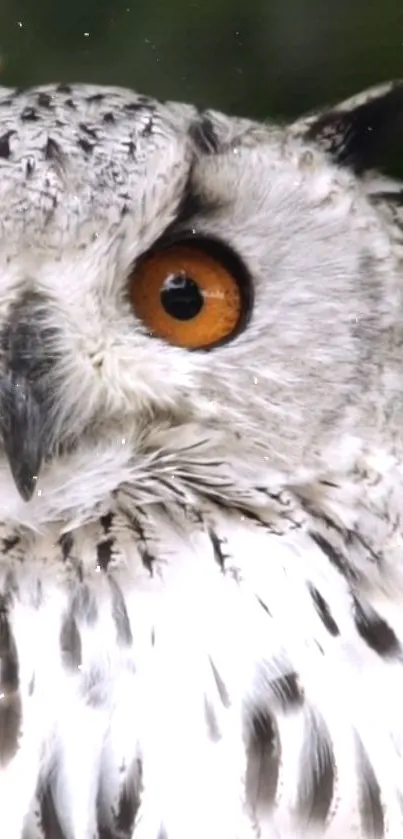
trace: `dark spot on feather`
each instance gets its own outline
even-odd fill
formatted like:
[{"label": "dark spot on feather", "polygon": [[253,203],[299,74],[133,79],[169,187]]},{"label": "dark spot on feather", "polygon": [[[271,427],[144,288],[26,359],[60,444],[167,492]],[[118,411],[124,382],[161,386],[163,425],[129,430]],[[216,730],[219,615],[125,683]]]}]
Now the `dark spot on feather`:
[{"label": "dark spot on feather", "polygon": [[59,83],[56,88],[56,92],[64,94],[69,95],[73,92],[70,85],[63,83]]},{"label": "dark spot on feather", "polygon": [[75,110],[78,108],[73,100],[74,99],[69,98],[67,99],[66,99],[64,103],[66,107],[70,108],[71,110]]},{"label": "dark spot on feather", "polygon": [[257,596],[256,595],[256,599],[259,605],[266,613],[267,614],[271,616],[271,613],[269,609],[265,603]]},{"label": "dark spot on feather", "polygon": [[311,532],[310,535],[312,539],[329,560],[334,567],[348,579],[354,575],[350,571],[342,554],[335,549],[327,539],[317,532]]},{"label": "dark spot on feather", "polygon": [[19,537],[15,537],[9,538],[5,538],[2,543],[2,553],[3,555],[8,553],[14,549],[19,542]]},{"label": "dark spot on feather", "polygon": [[218,152],[220,146],[218,137],[216,134],[211,121],[207,116],[203,116],[191,125],[189,132],[192,139],[198,149],[203,153],[208,155],[212,155]]},{"label": "dark spot on feather", "polygon": [[204,697],[204,714],[209,738],[214,742],[216,742],[220,739],[221,735],[216,714],[214,708],[207,698],[208,697]]},{"label": "dark spot on feather", "polygon": [[100,523],[105,535],[109,535],[111,528],[113,520],[113,514],[110,512],[100,517]]},{"label": "dark spot on feather", "polygon": [[35,170],[35,162],[34,158],[30,157],[32,158],[27,158],[25,162],[25,173],[27,180],[31,177]]},{"label": "dark spot on feather", "polygon": [[367,603],[364,607],[355,596],[353,599],[353,615],[356,628],[361,637],[368,645],[372,649],[378,654],[385,657],[398,654],[400,650],[400,644],[394,632],[384,619],[382,619]]},{"label": "dark spot on feather", "polygon": [[79,138],[77,142],[79,147],[87,154],[91,154],[93,150],[93,143],[91,143],[84,138]]},{"label": "dark spot on feather", "polygon": [[60,162],[63,158],[63,153],[59,144],[53,139],[50,136],[47,141],[46,145],[44,149],[44,154],[46,159],[55,161]]},{"label": "dark spot on feather", "polygon": [[127,646],[131,646],[133,639],[130,622],[123,594],[119,586],[113,578],[109,577],[108,579],[112,596],[112,613],[117,632],[117,638],[120,643]]},{"label": "dark spot on feather", "polygon": [[0,157],[4,159],[9,159],[11,152],[10,145],[9,141],[11,136],[17,132],[10,130],[3,134],[0,138]]},{"label": "dark spot on feather", "polygon": [[138,517],[127,514],[131,525],[139,537],[138,549],[142,563],[152,577],[154,572],[153,566],[155,562],[155,558],[149,550],[147,544],[147,539],[145,531]]},{"label": "dark spot on feather", "polygon": [[211,658],[209,658],[210,664],[215,682],[217,689],[218,694],[222,703],[225,708],[229,708],[231,703],[230,702],[230,698],[226,687],[223,680],[218,671],[214,663]]},{"label": "dark spot on feather", "polygon": [[89,103],[99,103],[103,101],[105,97],[103,93],[95,93],[97,94],[88,95],[90,96],[86,97],[86,101]]},{"label": "dark spot on feather", "polygon": [[124,104],[124,110],[130,112],[134,113],[139,112],[143,112],[149,109],[151,110],[150,106],[149,106],[148,102],[140,101]]},{"label": "dark spot on feather", "polygon": [[124,834],[130,835],[134,824],[135,818],[140,802],[139,798],[135,795],[129,795],[128,791],[124,790],[121,795],[118,808],[118,811],[116,815],[116,828]]},{"label": "dark spot on feather", "polygon": [[5,767],[17,752],[22,720],[22,707],[20,695],[18,694],[7,699],[4,697],[0,698],[0,766]]},{"label": "dark spot on feather", "polygon": [[115,117],[113,113],[111,112],[106,112],[103,116],[102,118],[104,123],[112,124],[116,122]]},{"label": "dark spot on feather", "polygon": [[53,799],[49,786],[47,786],[40,796],[40,812],[41,826],[43,833],[45,839],[67,839],[61,828]]},{"label": "dark spot on feather", "polygon": [[96,130],[88,126],[84,123],[80,122],[79,125],[80,130],[95,141],[97,140],[97,134]]},{"label": "dark spot on feather", "polygon": [[63,561],[67,561],[71,554],[73,548],[74,542],[72,535],[70,533],[66,533],[61,535],[59,539],[59,543],[62,553],[62,557]]},{"label": "dark spot on feather", "polygon": [[280,761],[280,746],[272,716],[266,708],[255,711],[248,723],[247,761],[246,780],[246,791],[248,799],[253,809],[258,811],[261,806],[265,807],[273,805],[277,789]]},{"label": "dark spot on feather", "polygon": [[358,799],[362,828],[362,835],[370,837],[372,839],[379,839],[384,836],[385,830],[384,815],[380,788],[373,769],[370,763],[361,741],[357,741],[357,764],[359,785],[358,790]]},{"label": "dark spot on feather", "polygon": [[228,558],[222,549],[223,542],[211,528],[210,528],[208,532],[212,544],[213,550],[214,558],[222,571],[225,567],[225,560]]},{"label": "dark spot on feather", "polygon": [[18,739],[21,725],[22,715],[21,699],[19,693],[19,669],[17,648],[8,618],[6,600],[1,597],[0,604],[0,738],[0,765],[4,766],[10,761],[18,749]]},{"label": "dark spot on feather", "polygon": [[136,144],[132,141],[130,141],[123,144],[126,147],[128,155],[131,157],[133,157],[135,153],[136,149]]},{"label": "dark spot on feather", "polygon": [[3,596],[0,601],[0,690],[1,694],[9,695],[18,691],[19,685],[19,670],[17,649],[8,617],[7,602]]},{"label": "dark spot on feather", "polygon": [[37,102],[38,106],[49,109],[52,105],[52,97],[48,94],[44,92],[39,92],[37,96]]},{"label": "dark spot on feather", "polygon": [[337,636],[340,634],[339,629],[331,613],[329,606],[321,594],[313,585],[309,585],[309,590],[317,612],[323,623],[326,628],[332,636]]},{"label": "dark spot on feather", "polygon": [[39,116],[35,108],[27,106],[23,110],[20,115],[21,120],[25,122],[30,121],[38,121],[40,117]]},{"label": "dark spot on feather", "polygon": [[302,705],[304,701],[304,694],[302,689],[300,686],[297,674],[293,672],[277,678],[273,680],[271,680],[270,685],[277,699],[281,703],[283,710],[293,709]]},{"label": "dark spot on feather", "polygon": [[77,625],[72,614],[67,614],[62,623],[60,634],[60,646],[64,665],[70,669],[76,669],[82,664],[81,645],[81,640]]},{"label": "dark spot on feather", "polygon": [[297,809],[299,818],[309,825],[313,822],[323,824],[328,816],[333,798],[335,782],[335,765],[332,741],[322,719],[317,719],[310,713],[305,719],[305,736],[300,759],[300,778],[297,797]]},{"label": "dark spot on feather", "polygon": [[[141,761],[137,758],[130,772],[126,774],[126,767],[123,765],[119,767],[120,773],[126,777],[117,808],[113,808],[112,813],[113,827],[100,826],[99,833],[99,839],[129,839],[132,835],[136,816],[140,806],[142,790],[142,766]],[[98,800],[98,809],[102,811],[102,806]]]},{"label": "dark spot on feather", "polygon": [[106,540],[97,544],[97,561],[100,568],[105,572],[112,558],[112,550],[114,542],[114,539],[110,538]]}]

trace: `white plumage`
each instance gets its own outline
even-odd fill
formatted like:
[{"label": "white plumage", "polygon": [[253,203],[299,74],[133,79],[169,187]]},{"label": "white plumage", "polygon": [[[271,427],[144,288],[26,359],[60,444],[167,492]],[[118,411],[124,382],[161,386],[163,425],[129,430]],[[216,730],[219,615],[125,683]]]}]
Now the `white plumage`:
[{"label": "white plumage", "polygon": [[403,193],[400,184],[372,171],[382,165],[386,142],[401,126],[403,86],[395,82],[289,126],[262,125],[174,103],[162,104],[120,89],[59,85],[24,91],[0,90],[0,806],[0,836],[6,839],[191,839],[400,838],[403,828],[403,562],[403,441],[402,356],[403,328]]}]

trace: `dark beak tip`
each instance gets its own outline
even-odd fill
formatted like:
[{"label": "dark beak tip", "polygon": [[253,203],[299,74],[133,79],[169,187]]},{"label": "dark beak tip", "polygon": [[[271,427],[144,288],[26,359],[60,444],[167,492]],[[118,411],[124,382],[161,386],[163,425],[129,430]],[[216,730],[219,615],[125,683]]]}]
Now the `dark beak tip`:
[{"label": "dark beak tip", "polygon": [[21,497],[25,502],[29,502],[33,496],[36,484],[36,478],[28,483],[27,482],[21,483],[16,483],[17,488]]},{"label": "dark beak tip", "polygon": [[37,475],[31,475],[27,470],[23,469],[17,473],[12,470],[12,476],[17,489],[21,497],[25,502],[29,502],[32,498],[37,484]]},{"label": "dark beak tip", "polygon": [[18,377],[12,371],[0,380],[0,432],[3,439],[4,451],[9,463],[12,476],[21,498],[26,502],[30,501],[34,493],[43,459],[45,440],[44,425],[41,405],[33,389],[32,383],[23,377]]}]

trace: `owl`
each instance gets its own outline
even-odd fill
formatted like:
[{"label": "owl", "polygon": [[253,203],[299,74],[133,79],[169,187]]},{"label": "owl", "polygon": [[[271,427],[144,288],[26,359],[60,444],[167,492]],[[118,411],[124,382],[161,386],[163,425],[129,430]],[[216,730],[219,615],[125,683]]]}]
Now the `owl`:
[{"label": "owl", "polygon": [[264,124],[172,102],[163,104],[125,89],[65,84],[0,92],[0,832],[5,839],[396,839],[403,831],[403,186],[382,172],[403,124],[403,84],[395,81],[286,125]]}]

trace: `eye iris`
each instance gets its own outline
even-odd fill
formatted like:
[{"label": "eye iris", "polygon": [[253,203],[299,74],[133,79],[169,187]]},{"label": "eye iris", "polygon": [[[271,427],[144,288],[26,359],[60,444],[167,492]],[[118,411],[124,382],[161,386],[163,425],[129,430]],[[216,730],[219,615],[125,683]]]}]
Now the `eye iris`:
[{"label": "eye iris", "polygon": [[176,319],[182,321],[190,320],[198,315],[203,307],[204,303],[204,298],[196,282],[184,272],[168,276],[164,281],[160,294],[161,303],[167,314]]}]

